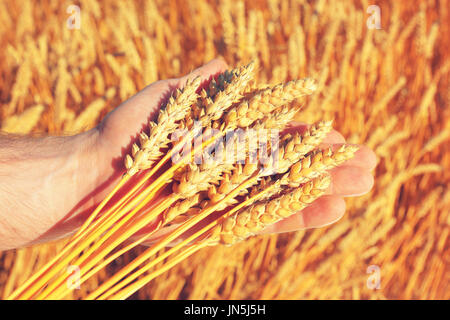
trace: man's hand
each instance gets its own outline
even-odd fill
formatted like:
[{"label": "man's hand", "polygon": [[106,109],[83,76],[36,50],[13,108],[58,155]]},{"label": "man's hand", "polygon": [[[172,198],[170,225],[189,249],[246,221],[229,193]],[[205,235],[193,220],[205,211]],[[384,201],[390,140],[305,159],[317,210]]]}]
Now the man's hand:
[{"label": "man's hand", "polygon": [[[224,71],[228,66],[221,60],[214,60],[183,78],[158,81],[150,85],[123,103],[113,111],[95,128],[87,132],[71,137],[22,138],[0,135],[0,250],[8,249],[56,239],[73,233],[116,184],[124,172],[123,159],[140,131],[145,128],[149,120],[155,117],[161,104],[167,99],[175,88],[182,87],[188,78],[200,76],[205,80],[216,74]],[[361,145],[354,158],[332,172],[332,186],[327,195],[322,197],[300,213],[282,221],[264,231],[267,232],[284,232],[327,225],[336,221],[344,215],[345,207],[343,197],[358,195],[368,192],[373,184],[373,178],[370,172],[376,165],[375,153]],[[327,138],[323,145],[343,144],[346,140],[334,130]],[[305,130],[306,124],[297,124],[289,130]],[[165,228],[151,239],[155,239],[172,228]]]}]

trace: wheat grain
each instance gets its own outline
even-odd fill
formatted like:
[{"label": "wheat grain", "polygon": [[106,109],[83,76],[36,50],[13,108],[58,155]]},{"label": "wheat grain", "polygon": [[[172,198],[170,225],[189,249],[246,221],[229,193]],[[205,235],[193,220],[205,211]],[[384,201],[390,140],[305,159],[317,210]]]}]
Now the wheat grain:
[{"label": "wheat grain", "polygon": [[298,111],[298,108],[283,107],[280,109],[275,111],[271,114],[264,117],[261,121],[257,121],[257,122],[252,128],[253,130],[270,129],[268,130],[280,131],[286,128],[288,124],[292,122],[295,116]]},{"label": "wheat grain", "polygon": [[187,199],[186,200],[180,201],[167,210],[164,214],[164,223],[174,222],[175,223],[179,223],[180,220],[178,220],[174,221],[174,219],[187,212],[195,205],[199,204],[201,201],[201,193],[198,193]]}]

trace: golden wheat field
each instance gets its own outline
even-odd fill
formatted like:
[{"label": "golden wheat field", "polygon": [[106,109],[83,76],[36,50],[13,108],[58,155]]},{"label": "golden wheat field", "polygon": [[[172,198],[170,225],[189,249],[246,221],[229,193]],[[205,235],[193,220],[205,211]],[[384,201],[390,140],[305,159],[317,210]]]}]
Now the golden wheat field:
[{"label": "golden wheat field", "polygon": [[[231,247],[219,246],[203,249],[157,278],[133,295],[131,299],[450,299],[450,254],[449,245],[450,215],[450,86],[450,6],[447,0],[406,2],[400,1],[370,1],[242,0],[151,0],[121,1],[103,0],[70,1],[0,0],[0,131],[14,133],[74,134],[91,128],[120,103],[156,80],[180,76],[220,55],[232,67],[256,61],[258,81],[273,84],[310,76],[318,81],[318,89],[308,100],[306,108],[297,115],[297,120],[309,123],[322,119],[334,119],[334,126],[352,143],[365,144],[374,150],[378,158],[374,187],[368,195],[346,199],[347,209],[345,216],[335,224],[318,229],[253,237]],[[8,251],[0,253],[0,297],[6,297],[57,253],[65,245],[63,241]],[[138,247],[119,258],[67,297],[80,300],[144,250]],[[379,5],[380,29],[369,28],[368,21],[374,12],[367,9],[374,4]],[[79,6],[81,17],[79,28],[68,28],[68,21],[73,13],[71,5]],[[379,277],[379,288],[370,286],[375,271]]]}]

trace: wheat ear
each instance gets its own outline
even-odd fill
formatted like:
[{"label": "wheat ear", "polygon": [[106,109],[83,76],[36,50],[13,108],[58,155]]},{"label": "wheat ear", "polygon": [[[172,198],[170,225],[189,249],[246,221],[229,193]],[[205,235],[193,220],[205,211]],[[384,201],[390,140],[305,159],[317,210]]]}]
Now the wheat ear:
[{"label": "wheat ear", "polygon": [[332,129],[332,121],[320,121],[313,125],[302,134],[298,133],[292,134],[286,134],[281,137],[281,144],[282,146],[279,151],[278,166],[278,173],[285,173],[294,163],[301,159],[310,152],[319,146]]},{"label": "wheat ear", "polygon": [[323,150],[318,150],[313,152],[300,161],[294,164],[290,169],[289,173],[281,178],[282,182],[287,184],[292,187],[298,187],[299,185],[317,177],[324,173],[324,172],[340,165],[353,157],[358,148],[357,146],[351,145],[342,145],[338,150],[334,151],[330,148]]},{"label": "wheat ear", "polygon": [[197,77],[198,78],[188,81],[182,89],[176,89],[175,96],[170,97],[165,107],[160,110],[157,121],[149,123],[150,129],[149,136],[142,131],[139,136],[140,148],[136,143],[132,147],[132,154],[125,157],[125,165],[128,171],[128,175],[132,176],[140,170],[150,168],[156,160],[160,158],[162,154],[161,149],[166,147],[170,143],[169,134],[175,131],[178,125],[177,122],[183,119],[189,111],[192,104],[196,101],[198,96],[196,92],[201,82],[201,78]]},{"label": "wheat ear", "polygon": [[225,117],[225,122],[228,127],[235,125],[239,127],[247,127],[253,122],[263,118],[276,109],[294,100],[304,96],[312,94],[316,89],[316,85],[313,79],[303,79],[291,81],[285,84],[279,84],[274,87],[263,90],[250,98],[249,100],[245,100],[236,107],[229,111]]},{"label": "wheat ear", "polygon": [[329,175],[323,175],[274,199],[256,203],[249,208],[243,210],[225,219],[211,231],[207,241],[229,245],[233,244],[263,230],[266,227],[292,215],[302,210],[315,200],[324,194],[330,184],[331,179]]},{"label": "wheat ear", "polygon": [[252,128],[255,130],[263,129],[280,130],[280,131],[286,128],[286,127],[294,118],[298,110],[295,108],[291,108],[286,106],[272,112],[270,115],[266,115],[262,120],[258,120]]},{"label": "wheat ear", "polygon": [[[283,141],[284,145],[279,149],[279,159],[269,162],[265,166],[265,170],[260,172],[258,176],[262,177],[265,172],[271,170],[275,173],[284,173],[295,163],[310,151],[317,147],[331,130],[331,121],[322,121],[310,127],[303,135],[298,134],[292,135],[288,134],[283,137]],[[246,157],[246,163],[242,165],[235,164],[230,174],[225,174],[218,186],[214,185],[210,186],[208,190],[208,204],[214,204],[219,202],[232,190],[259,170],[259,166],[255,163],[250,163],[248,157]],[[194,204],[190,201],[177,207],[178,211],[171,210],[171,218],[179,217],[177,222],[185,221],[191,216],[183,214],[189,210],[187,203]],[[227,202],[222,202],[221,207],[217,210],[223,210],[228,206],[236,203],[236,199],[231,199]],[[256,123],[253,128],[265,128],[265,123]],[[189,213],[196,214],[195,209]],[[247,154],[253,150],[245,150]],[[283,183],[282,179],[279,183]]]},{"label": "wheat ear", "polygon": [[217,120],[222,117],[224,111],[231,107],[233,103],[237,102],[242,98],[244,89],[247,85],[254,75],[255,64],[253,62],[245,66],[240,68],[236,71],[232,73],[232,77],[230,81],[223,81],[223,89],[219,88],[217,93],[210,99],[206,100],[207,104],[204,108],[203,114],[200,119],[203,125],[207,125],[212,120]]},{"label": "wheat ear", "polygon": [[[234,135],[227,143],[225,147],[221,148],[214,154],[217,158],[218,162],[211,159],[206,159],[202,158],[203,162],[200,166],[190,166],[185,170],[180,172],[181,176],[177,178],[177,181],[174,185],[173,191],[180,194],[180,198],[187,199],[176,204],[165,213],[164,218],[164,223],[168,223],[182,214],[186,212],[195,205],[200,203],[200,197],[194,198],[195,193],[214,188],[216,183],[226,184],[229,179],[229,173],[236,171],[236,165],[224,158],[224,151],[231,147],[236,147],[237,154],[248,153],[247,145],[237,143],[237,136]],[[251,167],[247,167],[245,171],[247,177],[239,182],[241,183],[251,176],[257,169],[257,164]]]}]

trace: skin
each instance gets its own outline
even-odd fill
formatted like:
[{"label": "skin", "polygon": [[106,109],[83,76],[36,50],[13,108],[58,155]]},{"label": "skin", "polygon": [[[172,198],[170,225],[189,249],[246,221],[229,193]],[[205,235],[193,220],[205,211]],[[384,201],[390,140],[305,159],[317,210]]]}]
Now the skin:
[{"label": "skin", "polygon": [[[70,235],[76,230],[119,180],[124,171],[122,159],[136,139],[137,133],[146,128],[148,121],[156,116],[160,106],[175,88],[182,87],[188,78],[199,75],[204,80],[229,68],[224,61],[215,59],[185,77],[158,81],[150,85],[123,103],[104,118],[96,128],[78,135],[63,137],[20,137],[0,134],[0,251],[54,240]],[[326,195],[318,199],[308,208],[266,229],[263,233],[279,233],[326,226],[337,221],[344,215],[345,209],[344,197],[358,196],[369,192],[373,185],[373,177],[371,171],[376,167],[376,158],[373,151],[361,145],[354,158],[331,171],[332,184]],[[332,131],[325,140],[322,146],[338,146],[346,141],[338,131]],[[172,228],[165,228],[150,238],[151,243],[172,229]],[[293,123],[290,129],[302,131],[307,128],[307,124]]]}]

